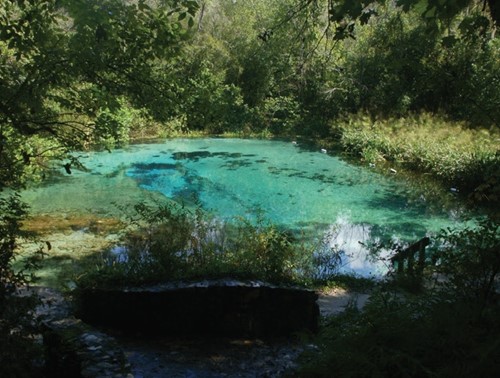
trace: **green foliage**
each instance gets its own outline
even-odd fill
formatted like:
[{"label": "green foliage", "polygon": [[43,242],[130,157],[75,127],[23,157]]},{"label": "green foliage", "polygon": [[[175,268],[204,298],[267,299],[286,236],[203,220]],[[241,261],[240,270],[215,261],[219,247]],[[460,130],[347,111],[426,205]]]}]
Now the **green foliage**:
[{"label": "green foliage", "polygon": [[207,1],[203,3],[203,11],[200,15],[198,30],[193,42],[185,52],[185,65],[181,70],[180,76],[190,78],[182,85],[186,117],[189,129],[204,129],[210,132],[241,132],[246,133],[267,131],[276,134],[287,134],[293,131],[303,113],[301,105],[302,99],[310,105],[315,103],[314,97],[318,89],[317,82],[319,65],[310,66],[309,51],[316,42],[315,37],[317,15],[306,7],[303,12],[306,17],[304,21],[284,21],[291,8],[299,12],[301,7],[294,0],[282,0],[271,3],[260,0],[248,2],[230,2],[220,3]]},{"label": "green foliage", "polygon": [[[402,1],[397,3],[348,1],[328,2],[329,20],[321,3],[286,0],[270,3],[256,0],[251,2],[204,2],[195,38],[184,53],[185,67],[180,66],[180,76],[190,78],[183,83],[177,81],[183,100],[180,112],[186,115],[188,129],[205,130],[209,132],[268,131],[275,135],[295,132],[317,136],[326,136],[328,121],[346,113],[356,113],[362,110],[378,117],[405,117],[415,112],[444,113],[454,119],[467,121],[478,127],[495,125],[499,122],[498,104],[500,100],[498,41],[493,38],[493,28],[488,14],[470,1]],[[377,160],[375,151],[367,150],[366,154]],[[310,121],[297,127],[301,119]],[[292,116],[290,122],[283,122],[288,116]],[[233,98],[232,103],[226,94]]]},{"label": "green foliage", "polygon": [[[82,2],[50,0],[44,1],[3,2],[0,14],[0,75],[3,79],[0,85],[0,163],[2,174],[2,186],[16,185],[23,174],[37,160],[22,146],[35,136],[49,146],[46,150],[59,153],[51,156],[62,156],[70,150],[80,149],[104,140],[108,144],[114,140],[127,139],[127,114],[138,109],[150,109],[153,115],[164,119],[174,114],[175,109],[166,109],[165,102],[174,97],[176,88],[170,86],[169,75],[165,76],[159,68],[176,55],[184,39],[189,35],[186,31],[197,9],[196,1],[171,1],[152,4],[144,1],[130,2],[114,0]],[[36,157],[41,161],[42,153]]]},{"label": "green foliage", "polygon": [[299,376],[322,377],[329,377],[334,370],[339,377],[403,377],[468,377],[478,375],[486,377],[494,377],[498,371],[498,338],[500,330],[494,317],[499,315],[498,307],[488,317],[479,322],[470,323],[473,318],[466,303],[460,302],[447,303],[435,298],[429,297],[413,300],[390,293],[381,292],[372,296],[370,303],[361,313],[353,309],[329,320],[325,325],[319,339],[320,353],[305,357],[305,366],[298,372]]},{"label": "green foliage", "polygon": [[41,250],[35,255],[25,260],[24,267],[19,271],[14,269],[13,264],[18,252],[18,239],[22,236],[27,236],[21,230],[21,223],[27,214],[27,208],[20,200],[18,195],[14,194],[8,197],[0,197],[0,376],[5,377],[31,377],[34,371],[34,360],[39,357],[39,351],[33,340],[33,336],[38,332],[37,323],[32,314],[33,309],[37,302],[34,296],[26,295],[20,295],[19,291],[21,287],[32,282],[35,277],[29,272],[36,267]]},{"label": "green foliage", "polygon": [[340,262],[338,253],[335,249],[327,248],[321,243],[317,245],[297,240],[294,236],[259,217],[255,222],[240,218],[230,223],[221,223],[207,217],[199,208],[193,213],[173,203],[150,205],[141,202],[135,206],[131,219],[138,228],[128,234],[118,254],[111,252],[103,254],[87,264],[88,269],[79,276],[78,283],[80,287],[97,286],[119,286],[180,280],[226,278],[257,279],[275,283],[293,283],[306,284],[329,277],[336,273]]},{"label": "green foliage", "polygon": [[402,13],[399,9],[389,6],[383,8],[384,14],[356,31],[356,41],[343,41],[340,48],[341,53],[337,68],[329,76],[328,101],[341,112],[356,112],[363,110],[378,116],[405,116],[412,112],[428,111],[445,113],[457,120],[465,120],[479,126],[489,126],[498,124],[500,117],[497,106],[500,100],[499,81],[500,73],[498,41],[491,38],[491,32],[484,16],[476,12],[460,16],[444,30],[429,31],[428,26],[412,13]]},{"label": "green foliage", "polygon": [[438,237],[442,242],[442,247],[434,253],[433,258],[437,263],[434,270],[437,275],[447,277],[446,281],[439,283],[443,290],[450,291],[451,295],[462,299],[481,312],[493,301],[498,300],[498,281],[500,277],[500,223],[485,218],[477,226],[456,230],[451,229],[443,230]]},{"label": "green foliage", "polygon": [[[393,2],[405,12],[414,11],[426,22],[432,27],[439,23],[448,25],[462,12],[474,7],[481,7],[484,13],[487,2],[489,6],[489,14],[495,24],[500,22],[500,15],[498,6],[494,0],[479,1],[471,0],[398,0]],[[328,13],[330,21],[341,23],[337,28],[337,38],[344,38],[352,35],[353,27],[356,21],[362,24],[366,24],[372,16],[379,15],[378,8],[386,4],[386,0],[374,0],[370,1],[362,0],[343,0],[339,1],[328,1]],[[345,35],[346,25],[351,25],[349,34]]]},{"label": "green foliage", "polygon": [[273,97],[265,100],[261,114],[263,118],[261,123],[266,129],[270,130],[273,135],[293,135],[298,128],[301,120],[300,109],[299,103],[292,96]]},{"label": "green foliage", "polygon": [[479,202],[493,202],[500,197],[500,179],[497,135],[497,131],[476,130],[467,128],[460,124],[439,119],[435,116],[423,115],[404,118],[383,120],[375,120],[365,116],[350,117],[348,120],[337,123],[333,128],[344,149],[372,163],[387,161],[392,161],[408,169],[429,173],[447,185],[456,187],[473,200]]},{"label": "green foliage", "polygon": [[257,273],[264,280],[277,282],[284,281],[291,281],[298,276],[298,270],[300,262],[298,252],[293,243],[293,236],[286,232],[280,230],[275,226],[271,224],[266,224],[263,219],[258,219],[255,225],[246,219],[241,219],[237,225],[234,238],[231,243],[229,250],[233,256],[234,262],[239,270],[245,275],[247,271],[250,275]]},{"label": "green foliage", "polygon": [[5,198],[0,197],[0,288],[0,300],[11,294],[15,291],[17,285],[29,281],[28,277],[22,272],[14,272],[12,265],[17,247],[17,239],[24,234],[21,230],[21,221],[27,216],[27,206],[20,201],[18,193]]},{"label": "green foliage", "polygon": [[497,375],[499,368],[500,345],[498,341],[500,336],[498,292],[494,286],[498,282],[500,241],[499,224],[490,220],[486,220],[473,228],[443,231],[440,237],[444,242],[443,247],[437,252],[438,264],[429,271],[431,281],[438,274],[440,284],[417,296],[410,295],[382,282],[377,290],[373,291],[369,302],[361,312],[353,307],[338,316],[327,319],[317,341],[319,351],[304,355],[303,366],[298,372],[298,376],[329,377],[334,370],[339,377],[435,377],[465,377],[474,376],[493,377]]},{"label": "green foliage", "polygon": [[239,79],[239,85],[241,86],[245,103],[251,107],[255,107],[261,104],[268,95],[270,91],[271,81],[272,76],[271,75],[269,64],[264,57],[253,55],[256,53],[252,53],[242,62],[243,69]]},{"label": "green foliage", "polygon": [[186,112],[186,125],[189,130],[202,130],[214,134],[219,134],[225,131],[236,131],[242,128],[248,116],[248,112],[247,107],[243,104],[243,100],[239,88],[231,84],[225,84],[220,76],[218,76],[206,68],[202,68],[196,75],[190,78],[184,93],[185,98],[184,109]]}]

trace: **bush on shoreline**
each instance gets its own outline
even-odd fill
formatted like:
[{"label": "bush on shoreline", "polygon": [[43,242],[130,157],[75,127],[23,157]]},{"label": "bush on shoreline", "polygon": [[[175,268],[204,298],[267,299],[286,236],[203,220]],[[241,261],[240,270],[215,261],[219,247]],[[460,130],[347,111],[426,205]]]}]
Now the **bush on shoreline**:
[{"label": "bush on shoreline", "polygon": [[198,208],[193,212],[172,202],[153,205],[138,202],[131,216],[131,223],[136,224],[136,230],[127,234],[118,253],[108,252],[92,257],[87,261],[80,261],[89,268],[76,280],[80,287],[111,287],[150,284],[179,280],[216,279],[220,278],[255,279],[277,284],[308,285],[316,278],[319,263],[324,268],[328,264],[328,271],[321,274],[324,279],[335,273],[340,263],[339,252],[323,241],[312,243],[299,240],[295,236],[260,217],[254,222],[241,218],[227,224],[210,219]]},{"label": "bush on shoreline", "polygon": [[498,290],[495,286],[500,274],[500,223],[486,219],[473,228],[443,231],[440,236],[446,243],[435,251],[434,259],[437,263],[429,265],[426,287],[417,295],[406,292],[390,281],[381,284],[373,291],[369,302],[362,310],[352,307],[340,315],[327,319],[316,342],[319,350],[303,355],[302,366],[296,376],[319,377],[330,377],[333,371],[337,377],[467,377],[475,376],[496,377],[500,368],[500,328],[498,320],[500,313],[500,303]]},{"label": "bush on shoreline", "polygon": [[404,118],[375,120],[363,115],[352,116],[337,123],[332,128],[332,132],[339,137],[343,150],[361,158],[366,162],[375,164],[389,161],[411,171],[429,174],[443,183],[459,190],[476,202],[493,203],[500,199],[500,135],[496,130],[470,129],[463,124],[450,122],[439,117],[428,114]]}]

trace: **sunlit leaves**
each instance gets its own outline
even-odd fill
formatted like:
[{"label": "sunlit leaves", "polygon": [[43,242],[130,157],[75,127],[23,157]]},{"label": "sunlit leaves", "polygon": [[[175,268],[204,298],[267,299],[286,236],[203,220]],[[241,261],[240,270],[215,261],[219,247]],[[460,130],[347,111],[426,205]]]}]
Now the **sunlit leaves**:
[{"label": "sunlit leaves", "polygon": [[54,1],[25,1],[22,6],[13,1],[6,1],[2,4],[0,16],[0,40],[5,41],[8,47],[15,50],[15,55],[18,60],[34,51],[39,49],[39,44],[45,43],[45,40],[52,30],[50,26],[55,23],[60,16],[54,12]]},{"label": "sunlit leaves", "polygon": [[[396,0],[395,5],[399,7],[404,12],[408,12],[413,11],[422,17],[432,27],[428,30],[431,32],[437,23],[442,22],[447,25],[463,11],[467,9],[473,9],[477,2],[473,0]],[[366,24],[373,16],[377,15],[377,7],[387,5],[385,0],[343,0],[339,1],[328,1],[328,11],[330,22],[335,22],[340,24],[339,29],[335,35],[337,39],[343,37],[353,37],[352,33],[346,32],[346,24],[358,21],[362,24]],[[490,13],[489,13],[493,20],[498,22],[495,8],[494,1],[488,1]],[[489,21],[485,12],[487,8],[482,5],[478,8],[484,12],[484,20]],[[484,28],[482,24],[477,27]],[[475,33],[472,29],[470,32]]]},{"label": "sunlit leaves", "polygon": [[14,176],[20,176],[18,168],[22,167],[23,157],[20,150],[22,138],[37,136],[57,141],[62,148],[78,148],[97,139],[100,128],[94,125],[113,125],[113,122],[101,122],[104,116],[97,123],[92,120],[108,108],[114,115],[113,98],[128,97],[132,107],[136,102],[138,108],[158,103],[149,99],[166,97],[169,90],[164,90],[165,82],[159,77],[161,64],[176,56],[184,40],[189,37],[188,27],[195,25],[193,19],[198,6],[197,2],[184,0],[160,1],[136,0],[132,1],[114,0],[54,0],[44,1],[26,0],[22,1],[2,1],[0,8],[0,116],[0,139],[7,147],[0,147],[0,164],[3,170],[1,186],[13,184]]}]

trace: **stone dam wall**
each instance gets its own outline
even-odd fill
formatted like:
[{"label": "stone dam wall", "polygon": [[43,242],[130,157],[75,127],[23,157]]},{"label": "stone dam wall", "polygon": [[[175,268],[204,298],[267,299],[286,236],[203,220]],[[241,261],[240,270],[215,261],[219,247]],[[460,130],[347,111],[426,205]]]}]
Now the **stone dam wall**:
[{"label": "stone dam wall", "polygon": [[78,316],[84,321],[92,325],[115,329],[128,334],[155,335],[203,335],[265,337],[283,336],[300,331],[316,332],[318,327],[319,313],[317,302],[317,294],[313,291],[297,288],[281,287],[259,282],[225,281],[208,281],[159,285],[141,288],[109,289],[86,289],[81,291]]}]

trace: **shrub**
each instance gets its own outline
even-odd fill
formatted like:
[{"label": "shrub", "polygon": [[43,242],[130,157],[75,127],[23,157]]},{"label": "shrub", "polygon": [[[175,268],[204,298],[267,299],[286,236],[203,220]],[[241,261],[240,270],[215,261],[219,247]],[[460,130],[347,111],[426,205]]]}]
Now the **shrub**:
[{"label": "shrub", "polygon": [[13,266],[17,253],[17,242],[19,238],[28,236],[21,229],[21,223],[27,214],[27,206],[21,202],[17,193],[7,197],[0,197],[0,376],[8,378],[13,377],[31,377],[34,372],[34,362],[39,356],[40,351],[34,340],[34,335],[38,332],[36,320],[33,315],[34,308],[37,303],[35,296],[25,295],[20,295],[19,291],[21,287],[32,282],[35,278],[28,272],[36,267],[36,262],[42,250],[26,260],[23,269],[17,271]]},{"label": "shrub", "polygon": [[294,235],[266,221],[260,216],[255,223],[240,217],[231,222],[220,222],[209,218],[198,208],[194,212],[172,202],[163,204],[149,205],[142,203],[135,205],[131,220],[137,227],[127,234],[119,253],[108,252],[89,262],[89,269],[79,277],[78,282],[81,287],[128,285],[164,282],[172,280],[183,280],[231,277],[245,279],[257,279],[275,283],[297,283],[302,284],[325,277],[321,271],[327,263],[330,275],[340,263],[334,249],[324,249],[319,251],[317,246],[311,243],[297,241]]},{"label": "shrub", "polygon": [[305,354],[298,376],[329,377],[333,371],[336,377],[468,377],[472,376],[495,377],[500,369],[500,343],[500,325],[498,321],[500,306],[494,285],[498,282],[500,241],[499,224],[491,220],[485,220],[475,227],[443,231],[440,236],[444,244],[436,253],[437,263],[435,269],[430,268],[431,278],[438,274],[440,283],[417,296],[402,291],[391,284],[380,283],[378,289],[373,291],[369,302],[362,311],[354,307],[339,315],[327,320],[317,341],[319,351]]},{"label": "shrub", "polygon": [[433,253],[433,258],[437,263],[433,270],[437,277],[446,277],[446,280],[438,282],[440,290],[448,292],[453,296],[471,304],[480,312],[492,302],[498,299],[498,285],[500,277],[500,224],[490,219],[482,219],[478,225],[458,230],[449,229],[443,230],[438,236],[441,241],[441,247]]}]

